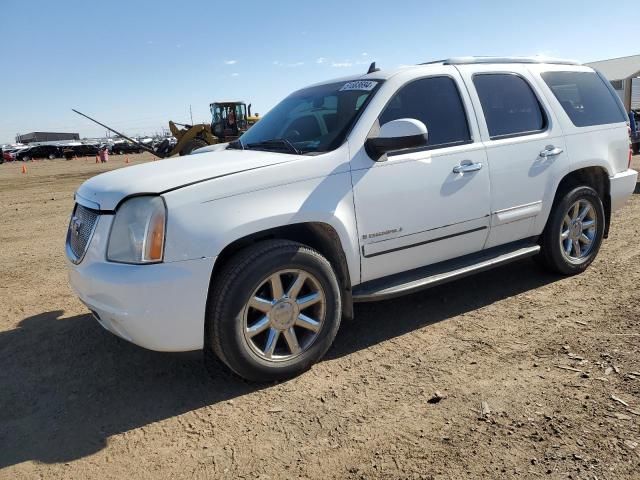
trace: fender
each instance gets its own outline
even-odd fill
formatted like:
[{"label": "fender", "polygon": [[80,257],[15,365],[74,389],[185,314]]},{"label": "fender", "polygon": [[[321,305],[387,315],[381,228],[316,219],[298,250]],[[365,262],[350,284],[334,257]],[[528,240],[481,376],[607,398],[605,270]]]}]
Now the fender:
[{"label": "fender", "polygon": [[[207,257],[217,257],[224,248],[235,241],[258,232],[290,225],[313,222],[329,224],[337,233],[345,256],[352,286],[360,282],[360,260],[352,190],[351,175],[348,163],[339,163],[327,172],[307,172],[316,174],[312,178],[302,179],[282,185],[268,186],[241,193],[233,194],[233,190],[247,184],[255,184],[255,179],[246,178],[260,176],[264,179],[277,179],[283,168],[291,170],[292,166],[278,165],[262,170],[219,179],[164,194],[168,211],[165,262],[186,260]],[[311,157],[297,163],[301,171],[303,162],[310,164],[321,158]],[[335,162],[322,161],[319,170],[325,170]]]}]

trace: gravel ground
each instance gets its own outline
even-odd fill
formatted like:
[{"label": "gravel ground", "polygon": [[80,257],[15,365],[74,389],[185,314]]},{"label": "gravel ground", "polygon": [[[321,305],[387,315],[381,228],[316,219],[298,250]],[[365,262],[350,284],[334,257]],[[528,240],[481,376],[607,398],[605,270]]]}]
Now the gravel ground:
[{"label": "gravel ground", "polygon": [[[63,244],[74,191],[85,178],[109,169],[125,167],[124,157],[113,157],[110,163],[96,165],[92,159],[28,162],[26,174],[21,173],[22,164],[0,164],[0,478],[259,478],[422,479],[503,478],[640,479],[640,184],[626,207],[615,215],[610,235],[593,265],[582,275],[567,279],[544,273],[528,260],[397,300],[357,306],[355,320],[344,323],[326,359],[298,378],[280,384],[254,385],[240,380],[221,368],[214,378],[206,373],[199,353],[165,354],[143,350],[104,331],[71,292],[66,279]],[[148,155],[130,156],[132,164],[151,160]]]}]

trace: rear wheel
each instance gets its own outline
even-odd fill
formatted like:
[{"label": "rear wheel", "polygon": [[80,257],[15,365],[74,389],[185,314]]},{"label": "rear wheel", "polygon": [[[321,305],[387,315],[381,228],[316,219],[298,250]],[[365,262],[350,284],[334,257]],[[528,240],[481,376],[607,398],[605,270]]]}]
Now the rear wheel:
[{"label": "rear wheel", "polygon": [[581,273],[593,262],[600,248],[604,234],[605,220],[604,208],[601,199],[598,194],[593,188],[586,186],[579,186],[565,192],[560,199],[554,205],[541,239],[541,252],[538,258],[547,269],[566,275],[571,275]]},{"label": "rear wheel", "polygon": [[229,260],[215,284],[209,300],[205,338],[205,355],[209,357],[215,355],[237,374],[249,380],[258,381],[270,381],[292,377],[306,370],[323,356],[332,343],[339,327],[341,316],[341,295],[336,276],[329,262],[316,251],[296,242],[274,240],[260,243],[248,248]]},{"label": "rear wheel", "polygon": [[206,141],[200,138],[194,138],[185,144],[185,145],[179,154],[180,156],[189,155],[192,151],[210,145]]},{"label": "rear wheel", "polygon": [[56,155],[52,153],[48,155],[48,157],[51,161],[52,160],[56,158]]}]

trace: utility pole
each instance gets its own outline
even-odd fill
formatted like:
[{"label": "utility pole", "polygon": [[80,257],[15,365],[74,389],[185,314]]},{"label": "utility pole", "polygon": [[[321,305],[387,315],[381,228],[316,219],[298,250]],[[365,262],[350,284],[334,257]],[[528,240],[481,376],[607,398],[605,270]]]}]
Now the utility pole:
[{"label": "utility pole", "polygon": [[191,125],[193,125],[192,107],[190,103],[189,110],[190,108],[190,113]]}]

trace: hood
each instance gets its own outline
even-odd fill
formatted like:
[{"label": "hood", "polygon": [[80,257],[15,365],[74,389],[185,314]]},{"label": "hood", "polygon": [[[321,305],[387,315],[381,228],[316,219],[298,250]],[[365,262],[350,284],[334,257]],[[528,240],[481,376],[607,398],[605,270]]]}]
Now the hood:
[{"label": "hood", "polygon": [[98,206],[100,210],[114,210],[120,201],[125,197],[137,194],[159,194],[197,183],[242,172],[266,167],[295,160],[300,157],[294,155],[259,151],[235,150],[227,150],[218,152],[210,152],[182,157],[177,157],[120,169],[98,175],[84,182],[77,191],[78,196]]}]

